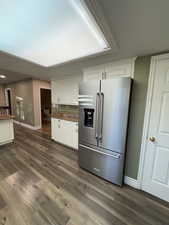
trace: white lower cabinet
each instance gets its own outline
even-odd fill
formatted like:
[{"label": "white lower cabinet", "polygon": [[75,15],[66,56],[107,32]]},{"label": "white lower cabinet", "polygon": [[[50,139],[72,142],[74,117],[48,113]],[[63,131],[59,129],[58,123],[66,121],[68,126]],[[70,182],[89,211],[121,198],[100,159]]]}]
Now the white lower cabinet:
[{"label": "white lower cabinet", "polygon": [[14,138],[14,131],[13,124],[13,120],[0,120],[0,145],[1,145],[12,142]]},{"label": "white lower cabinet", "polygon": [[76,149],[78,149],[78,123],[76,122],[74,122],[63,120],[52,118],[52,139],[60,143],[73,148]]}]

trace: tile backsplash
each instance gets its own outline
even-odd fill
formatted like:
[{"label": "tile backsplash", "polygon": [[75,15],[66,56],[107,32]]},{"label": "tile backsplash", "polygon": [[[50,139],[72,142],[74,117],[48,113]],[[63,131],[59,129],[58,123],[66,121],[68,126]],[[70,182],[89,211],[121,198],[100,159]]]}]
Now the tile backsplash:
[{"label": "tile backsplash", "polygon": [[57,104],[53,104],[52,107],[52,114],[58,113],[62,113],[75,114],[79,114],[79,106],[73,105],[67,105]]}]

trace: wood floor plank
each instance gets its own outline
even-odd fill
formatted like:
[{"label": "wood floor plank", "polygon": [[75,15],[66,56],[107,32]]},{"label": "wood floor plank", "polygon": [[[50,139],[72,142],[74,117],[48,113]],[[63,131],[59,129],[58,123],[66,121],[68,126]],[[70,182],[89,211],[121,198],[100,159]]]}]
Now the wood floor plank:
[{"label": "wood floor plank", "polygon": [[15,143],[0,147],[0,225],[93,225],[169,225],[169,204],[168,204],[140,191],[135,190],[127,186],[121,188],[97,177],[79,168],[78,163],[78,157],[77,152],[50,140],[49,136],[40,132],[30,130],[16,125],[15,128]]}]

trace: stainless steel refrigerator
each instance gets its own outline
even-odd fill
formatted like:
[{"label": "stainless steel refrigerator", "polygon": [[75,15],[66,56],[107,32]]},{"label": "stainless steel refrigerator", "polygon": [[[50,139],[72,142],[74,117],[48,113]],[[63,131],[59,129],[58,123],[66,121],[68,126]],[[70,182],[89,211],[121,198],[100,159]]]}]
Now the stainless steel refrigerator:
[{"label": "stainless steel refrigerator", "polygon": [[115,184],[122,185],[123,181],[123,176],[125,153],[126,136],[128,117],[129,104],[131,84],[131,79],[127,77],[122,78],[117,78],[106,80],[84,82],[80,84],[79,89],[80,120],[79,123],[79,163],[80,167],[85,169]]}]

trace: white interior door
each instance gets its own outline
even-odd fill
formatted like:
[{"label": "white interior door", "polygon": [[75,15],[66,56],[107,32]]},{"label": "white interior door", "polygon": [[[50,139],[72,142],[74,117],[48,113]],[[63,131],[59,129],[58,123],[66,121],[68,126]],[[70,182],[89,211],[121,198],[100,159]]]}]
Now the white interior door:
[{"label": "white interior door", "polygon": [[145,161],[143,174],[143,178],[142,189],[164,200],[169,201],[169,58],[164,58],[159,58],[155,66],[154,73],[154,85],[153,90],[151,110],[150,115],[149,128],[147,140],[147,147],[145,157]]}]

